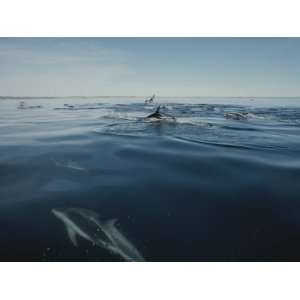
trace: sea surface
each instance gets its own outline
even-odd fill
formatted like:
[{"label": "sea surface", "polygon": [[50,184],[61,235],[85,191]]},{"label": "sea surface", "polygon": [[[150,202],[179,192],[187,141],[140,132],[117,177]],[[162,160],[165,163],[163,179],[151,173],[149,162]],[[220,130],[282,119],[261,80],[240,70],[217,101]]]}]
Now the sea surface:
[{"label": "sea surface", "polygon": [[[300,98],[187,98],[157,98],[154,103],[145,105],[143,97],[89,97],[16,99],[1,97],[0,102],[0,261],[125,261],[123,257],[94,243],[95,227],[84,227],[80,220],[59,219],[52,211],[59,209],[63,212],[75,208],[96,214],[100,221],[116,219],[115,227],[131,246],[129,252],[134,248],[147,261],[300,261]],[[161,112],[177,119],[151,120],[144,118],[156,110],[157,104],[161,104]],[[69,226],[77,236],[75,246]],[[80,234],[83,229],[86,235]]]}]

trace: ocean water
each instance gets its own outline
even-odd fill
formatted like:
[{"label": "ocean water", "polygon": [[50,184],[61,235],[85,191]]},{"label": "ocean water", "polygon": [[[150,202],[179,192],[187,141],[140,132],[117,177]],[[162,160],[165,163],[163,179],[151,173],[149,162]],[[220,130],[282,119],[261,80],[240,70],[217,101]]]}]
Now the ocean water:
[{"label": "ocean water", "polygon": [[[160,122],[153,122],[144,118],[154,110],[157,104],[145,105],[142,97],[102,97],[86,98],[72,98],[0,99],[0,261],[123,261],[125,257],[98,245],[96,239],[100,226],[88,227],[78,218],[61,220],[52,211],[58,209],[64,212],[78,208],[96,215],[102,221],[116,219],[114,228],[121,232],[120,244],[115,243],[106,235],[105,239],[116,247],[127,245],[126,251],[131,253],[136,250],[147,261],[300,261],[300,98],[158,98],[164,113],[176,117],[176,121],[167,119]],[[77,235],[76,246],[72,240],[70,230]],[[20,101],[25,101],[24,107],[19,107]]]}]

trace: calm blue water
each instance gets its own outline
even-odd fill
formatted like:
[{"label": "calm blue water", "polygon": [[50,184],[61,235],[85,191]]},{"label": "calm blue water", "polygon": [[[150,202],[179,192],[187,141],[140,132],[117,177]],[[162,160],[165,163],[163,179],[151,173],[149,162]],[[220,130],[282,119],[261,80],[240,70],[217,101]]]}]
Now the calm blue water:
[{"label": "calm blue water", "polygon": [[[64,223],[51,213],[52,208],[67,209],[73,207],[88,209],[97,213],[104,219],[118,218],[117,226],[131,243],[136,247],[147,261],[223,261],[300,260],[300,99],[256,98],[159,98],[159,102],[165,105],[163,111],[176,117],[178,121],[149,122],[142,118],[154,111],[155,105],[144,105],[142,98],[67,98],[63,99],[25,99],[25,109],[18,109],[20,100],[0,99],[0,260],[64,260],[121,261],[121,258],[79,236],[77,248],[70,241]],[[230,113],[246,113],[240,121],[230,117]]]}]

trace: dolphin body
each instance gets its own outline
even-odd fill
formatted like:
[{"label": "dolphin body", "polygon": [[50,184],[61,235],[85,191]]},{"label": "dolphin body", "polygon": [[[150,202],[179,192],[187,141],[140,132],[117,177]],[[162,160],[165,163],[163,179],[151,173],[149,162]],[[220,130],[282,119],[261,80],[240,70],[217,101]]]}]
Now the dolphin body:
[{"label": "dolphin body", "polygon": [[86,169],[82,167],[76,162],[72,160],[69,160],[65,162],[61,161],[58,161],[54,159],[53,160],[56,166],[61,167],[63,167],[76,170],[79,171],[87,171]]},{"label": "dolphin body", "polygon": [[[116,219],[105,220],[100,220],[98,214],[90,210],[77,208],[70,208],[65,210],[59,209],[52,209],[52,213],[65,224],[71,242],[76,246],[78,245],[76,237],[78,235],[96,245],[109,251],[114,254],[121,256],[126,261],[145,261],[143,257],[130,241],[125,237],[115,225]],[[91,227],[93,227],[94,233],[91,233]]]},{"label": "dolphin body", "polygon": [[21,101],[19,104],[18,109],[29,109],[42,108],[42,106],[40,105],[31,106],[27,106],[24,101]]},{"label": "dolphin body", "polygon": [[172,119],[174,122],[176,119],[176,118],[170,115],[164,114],[166,113],[162,113],[160,112],[161,106],[162,105],[159,105],[154,113],[152,113],[146,117],[146,119],[153,120],[168,120]]},{"label": "dolphin body", "polygon": [[240,120],[246,120],[248,115],[248,113],[244,112],[227,112],[229,113],[225,113],[224,115],[227,119]]},{"label": "dolphin body", "polygon": [[150,98],[145,100],[145,104],[152,103],[153,103],[155,96],[155,94],[153,94]]},{"label": "dolphin body", "polygon": [[162,119],[163,116],[160,112],[160,105],[159,105],[154,113],[152,113],[146,117],[147,119],[154,118],[158,119]]}]

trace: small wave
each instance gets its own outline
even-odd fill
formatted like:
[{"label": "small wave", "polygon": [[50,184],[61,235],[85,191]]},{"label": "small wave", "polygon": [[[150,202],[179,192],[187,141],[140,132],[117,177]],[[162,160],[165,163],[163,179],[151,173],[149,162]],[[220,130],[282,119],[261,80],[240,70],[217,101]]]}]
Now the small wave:
[{"label": "small wave", "polygon": [[239,127],[224,125],[225,126],[221,126],[221,128],[230,130],[243,131],[263,131],[263,130],[256,127]]},{"label": "small wave", "polygon": [[104,136],[111,137],[121,137],[133,139],[140,138],[141,136],[136,134],[132,134],[119,132],[113,131],[108,131],[99,129],[95,129],[91,132]]},{"label": "small wave", "polygon": [[18,109],[37,109],[42,108],[44,107],[40,105],[38,106],[32,106],[22,107],[18,107]]},{"label": "small wave", "polygon": [[154,110],[155,108],[155,106],[145,106],[144,109],[149,110]]},{"label": "small wave", "polygon": [[174,119],[174,117],[165,116],[161,118],[144,118],[144,122],[147,123],[154,123],[161,124],[165,123],[174,124],[176,123],[176,119]]},{"label": "small wave", "polygon": [[103,115],[99,117],[102,119],[106,119],[117,120],[122,120],[135,121],[139,118],[135,117],[132,117],[125,113],[116,112],[112,110]]},{"label": "small wave", "polygon": [[53,108],[53,110],[71,110],[71,108],[63,107],[59,107],[57,108]]},{"label": "small wave", "polygon": [[[135,122],[134,120],[130,122],[126,122],[120,123],[121,122],[115,123],[113,123],[105,125],[105,127],[113,127],[127,125],[134,124],[138,124],[138,123],[137,119]],[[128,119],[123,119],[126,120]],[[128,121],[130,121],[129,119]]]},{"label": "small wave", "polygon": [[230,148],[242,149],[253,150],[258,148],[242,145],[238,145],[226,143],[222,143],[213,141],[207,141],[184,136],[180,136],[174,135],[173,137],[178,140],[180,141],[191,142],[191,143],[204,144],[214,146]]},{"label": "small wave", "polygon": [[80,104],[77,106],[82,107],[93,107],[102,106],[105,104],[103,103],[87,103],[83,104]]},{"label": "small wave", "polygon": [[190,120],[186,118],[178,118],[177,121],[178,124],[183,125],[189,125],[197,127],[206,128],[213,128],[220,127],[217,125],[209,122],[197,121]]}]

